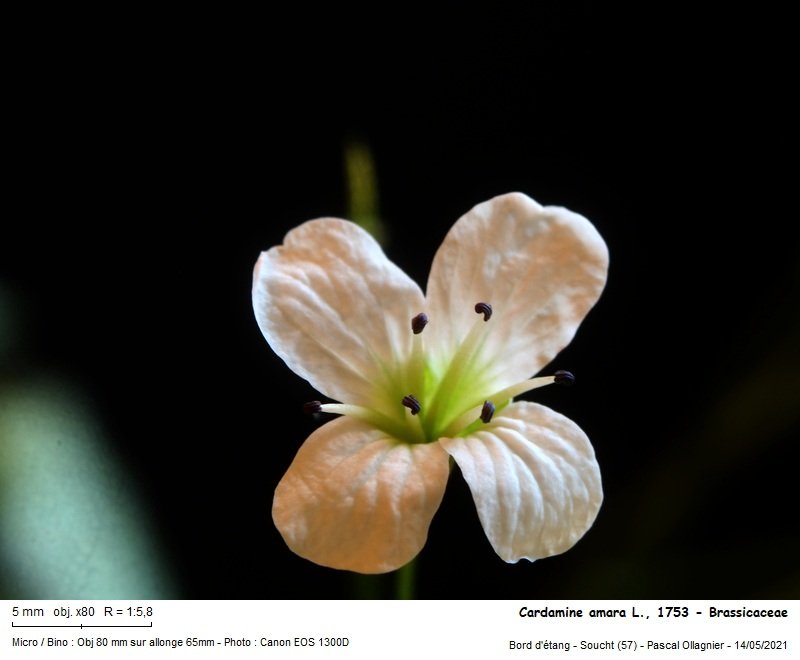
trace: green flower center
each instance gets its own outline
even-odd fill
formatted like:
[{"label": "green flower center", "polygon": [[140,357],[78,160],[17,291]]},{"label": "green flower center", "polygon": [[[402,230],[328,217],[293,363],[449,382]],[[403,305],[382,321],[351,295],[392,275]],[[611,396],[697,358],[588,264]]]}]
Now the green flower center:
[{"label": "green flower center", "polygon": [[568,372],[557,372],[552,376],[529,379],[501,389],[490,372],[491,359],[484,350],[491,327],[492,306],[481,301],[473,307],[480,316],[445,365],[434,365],[426,352],[422,334],[429,320],[426,314],[420,313],[412,319],[413,347],[409,360],[392,365],[381,364],[381,376],[375,384],[375,397],[365,406],[312,402],[306,406],[308,412],[327,412],[349,415],[363,420],[401,442],[412,444],[433,442],[443,437],[466,436],[488,423],[519,394],[553,382],[571,384],[575,378]]}]

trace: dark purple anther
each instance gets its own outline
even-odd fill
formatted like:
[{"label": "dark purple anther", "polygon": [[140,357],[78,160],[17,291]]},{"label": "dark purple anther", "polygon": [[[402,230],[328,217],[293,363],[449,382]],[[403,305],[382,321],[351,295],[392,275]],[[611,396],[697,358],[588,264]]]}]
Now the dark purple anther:
[{"label": "dark purple anther", "polygon": [[494,404],[488,400],[484,402],[480,416],[481,421],[488,424],[491,420],[496,409]]},{"label": "dark purple anther", "polygon": [[321,412],[321,402],[315,400],[303,404],[303,410],[305,414],[312,415]]},{"label": "dark purple anther", "polygon": [[491,318],[492,314],[492,308],[490,304],[483,302],[478,302],[474,308],[475,312],[484,315],[484,321],[487,322]]},{"label": "dark purple anther", "polygon": [[555,384],[571,386],[575,383],[575,376],[571,372],[563,370],[559,370],[554,373],[554,380]]},{"label": "dark purple anther", "polygon": [[411,324],[412,330],[415,335],[420,334],[428,323],[428,316],[424,313],[420,313],[411,319]]},{"label": "dark purple anther", "polygon": [[421,406],[418,400],[412,395],[406,395],[402,400],[402,405],[410,409],[412,415],[416,415],[421,411]]}]

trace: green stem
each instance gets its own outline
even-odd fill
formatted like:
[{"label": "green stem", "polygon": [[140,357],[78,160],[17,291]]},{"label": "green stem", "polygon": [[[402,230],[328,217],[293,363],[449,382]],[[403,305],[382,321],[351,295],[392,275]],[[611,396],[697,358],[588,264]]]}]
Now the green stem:
[{"label": "green stem", "polygon": [[377,176],[370,148],[366,142],[357,140],[350,140],[345,144],[344,155],[344,160],[348,198],[348,218],[369,232],[381,245],[385,244],[388,234],[387,229],[380,219],[377,180]]},{"label": "green stem", "polygon": [[396,599],[400,599],[407,600],[414,599],[415,585],[416,559],[414,559],[396,571],[395,576],[395,595]]}]

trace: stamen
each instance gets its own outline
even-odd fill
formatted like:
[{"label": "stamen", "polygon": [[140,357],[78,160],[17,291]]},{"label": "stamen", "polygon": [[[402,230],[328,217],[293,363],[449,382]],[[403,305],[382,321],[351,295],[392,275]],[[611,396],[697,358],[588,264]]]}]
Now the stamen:
[{"label": "stamen", "polygon": [[554,381],[556,384],[570,386],[575,383],[575,376],[571,372],[563,370],[559,370],[554,373]]},{"label": "stamen", "polygon": [[303,412],[308,415],[311,415],[322,412],[322,405],[320,401],[315,400],[303,404]]},{"label": "stamen", "polygon": [[490,304],[483,302],[478,302],[474,308],[476,313],[483,314],[484,316],[484,322],[487,322],[491,318],[492,314],[492,308]]},{"label": "stamen", "polygon": [[[406,423],[385,415],[377,410],[356,405],[351,404],[331,403],[326,403],[321,405],[321,412],[347,416],[367,422],[371,426],[383,429],[392,436],[398,438],[405,438],[409,437],[409,429]],[[417,436],[411,436],[410,442],[422,441],[423,437],[420,432],[418,439]]]},{"label": "stamen", "polygon": [[402,405],[410,409],[412,415],[417,415],[421,410],[421,406],[418,400],[412,395],[406,395],[402,400]]},{"label": "stamen", "polygon": [[412,332],[416,335],[420,334],[428,323],[428,316],[424,313],[420,313],[414,317],[411,321]]},{"label": "stamen", "polygon": [[424,343],[422,332],[428,322],[428,316],[424,313],[420,313],[411,320],[411,325],[413,333],[411,354],[407,364],[406,375],[407,387],[413,391],[424,391],[425,356]]},{"label": "stamen", "polygon": [[555,376],[545,376],[528,379],[507,387],[491,395],[491,400],[496,401],[502,405],[507,401],[514,397],[537,388],[551,384],[556,382]]},{"label": "stamen", "polygon": [[[482,407],[478,408],[481,404],[476,401],[468,407],[465,412],[449,422],[442,430],[434,433],[440,437],[452,437],[469,429],[473,431],[478,430],[476,416],[484,423],[489,423],[497,409],[497,405],[503,408],[516,396],[538,388],[555,383],[570,384],[574,381],[574,377],[570,372],[560,371],[551,376],[544,376],[528,379],[512,385],[491,394],[489,399],[484,400]],[[428,416],[433,415],[433,409],[428,407]]]}]

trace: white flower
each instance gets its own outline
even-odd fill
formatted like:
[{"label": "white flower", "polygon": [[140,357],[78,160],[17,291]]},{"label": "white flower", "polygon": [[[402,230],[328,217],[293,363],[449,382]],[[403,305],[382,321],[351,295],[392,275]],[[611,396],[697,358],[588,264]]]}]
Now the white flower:
[{"label": "white flower", "polygon": [[282,245],[262,253],[254,272],[253,301],[258,324],[271,347],[293,370],[326,396],[343,403],[311,404],[314,409],[343,415],[315,430],[302,446],[274,494],[273,519],[289,547],[299,555],[324,566],[375,574],[397,569],[415,557],[425,543],[430,522],[441,501],[449,473],[449,456],[457,463],[472,492],[482,526],[497,554],[507,562],[551,556],[571,548],[593,523],[603,498],[599,469],[589,440],[575,423],[544,406],[511,398],[541,385],[572,378],[566,373],[530,379],[568,343],[605,286],[608,258],[606,245],[588,219],[562,208],[544,207],[522,194],[512,192],[476,206],[453,226],[434,258],[426,293],[387,258],[372,237],[352,222],[330,218],[311,220],[290,231]]}]

